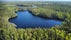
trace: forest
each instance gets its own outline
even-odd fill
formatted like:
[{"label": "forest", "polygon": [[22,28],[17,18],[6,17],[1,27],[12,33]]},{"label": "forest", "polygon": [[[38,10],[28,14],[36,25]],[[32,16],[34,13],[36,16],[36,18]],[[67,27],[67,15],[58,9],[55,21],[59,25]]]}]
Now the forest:
[{"label": "forest", "polygon": [[[35,8],[31,8],[27,7],[27,11],[28,9],[31,13],[32,12],[33,15],[45,18],[49,18],[53,19],[60,20],[63,22],[62,25],[56,25],[50,28],[24,28],[26,29],[22,28],[16,28],[16,25],[12,23],[9,22],[9,19],[12,18],[16,17],[17,15],[18,14],[14,13],[20,9],[22,8],[18,8],[16,4],[13,5],[15,6],[8,6],[4,3],[0,3],[0,40],[71,40],[71,5],[68,4],[68,6],[66,2],[66,5],[54,2],[51,3],[51,1],[48,5],[46,4],[44,5],[41,1],[40,3],[38,2],[36,3],[31,4],[33,3],[27,4],[29,5],[37,5],[37,7]],[[24,9],[25,8],[21,9],[24,10]],[[48,2],[43,2],[46,3]]]}]

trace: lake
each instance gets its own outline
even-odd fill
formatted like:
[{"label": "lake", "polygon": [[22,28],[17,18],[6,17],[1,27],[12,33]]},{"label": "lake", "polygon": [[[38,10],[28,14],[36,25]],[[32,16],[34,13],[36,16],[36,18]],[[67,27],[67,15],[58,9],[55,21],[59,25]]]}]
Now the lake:
[{"label": "lake", "polygon": [[18,11],[17,13],[17,17],[13,18],[9,20],[10,22],[15,24],[16,26],[17,24],[17,28],[40,28],[38,27],[43,28],[48,28],[52,27],[56,25],[61,25],[62,23],[62,21],[51,19],[45,19],[37,16],[31,15],[33,14],[26,10],[24,11]]}]

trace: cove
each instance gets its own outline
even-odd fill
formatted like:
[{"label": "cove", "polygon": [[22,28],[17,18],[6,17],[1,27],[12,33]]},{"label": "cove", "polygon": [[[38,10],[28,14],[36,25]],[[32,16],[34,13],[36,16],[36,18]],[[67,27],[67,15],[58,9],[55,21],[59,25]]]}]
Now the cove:
[{"label": "cove", "polygon": [[52,27],[56,25],[61,25],[63,23],[61,21],[52,19],[46,19],[36,16],[32,15],[29,11],[25,10],[27,11],[18,11],[17,13],[17,17],[13,18],[9,20],[10,22],[15,24],[16,26],[17,24],[17,28],[40,28],[38,27],[43,28],[48,28]]}]

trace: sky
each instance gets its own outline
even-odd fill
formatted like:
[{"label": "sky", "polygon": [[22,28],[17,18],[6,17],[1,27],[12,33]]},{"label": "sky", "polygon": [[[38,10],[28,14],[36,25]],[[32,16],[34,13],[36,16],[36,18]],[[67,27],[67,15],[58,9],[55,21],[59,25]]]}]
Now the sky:
[{"label": "sky", "polygon": [[71,0],[0,0],[1,1],[71,1]]}]

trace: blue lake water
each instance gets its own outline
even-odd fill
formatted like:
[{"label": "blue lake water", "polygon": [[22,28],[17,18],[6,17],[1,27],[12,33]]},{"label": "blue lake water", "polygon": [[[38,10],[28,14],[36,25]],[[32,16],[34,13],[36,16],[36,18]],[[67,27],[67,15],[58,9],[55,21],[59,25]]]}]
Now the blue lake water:
[{"label": "blue lake water", "polygon": [[62,22],[58,20],[46,19],[32,15],[29,11],[21,11],[17,12],[17,17],[9,20],[11,22],[17,25],[17,28],[37,28],[35,27],[40,28],[38,27],[43,28],[48,28],[52,27],[56,25],[61,25],[62,23]]}]

